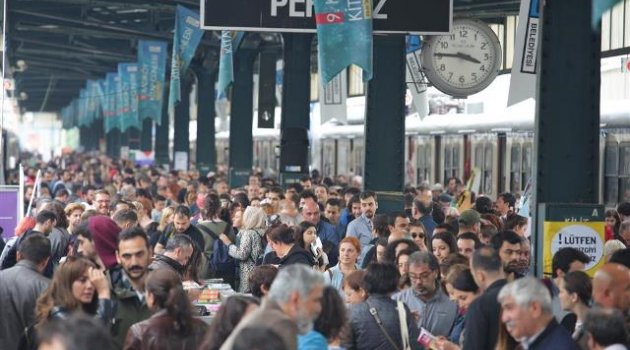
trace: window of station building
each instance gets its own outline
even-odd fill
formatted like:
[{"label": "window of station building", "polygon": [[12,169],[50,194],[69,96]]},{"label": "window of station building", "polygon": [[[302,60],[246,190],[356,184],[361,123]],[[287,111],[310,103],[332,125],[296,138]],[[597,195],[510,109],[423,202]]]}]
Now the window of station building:
[{"label": "window of station building", "polygon": [[625,142],[619,145],[619,202],[626,201],[630,201],[630,142]]},{"label": "window of station building", "polygon": [[617,202],[619,190],[618,186],[619,182],[618,178],[619,172],[619,145],[615,142],[608,142],[605,147],[604,172],[604,201],[608,204],[613,204]]},{"label": "window of station building", "polygon": [[365,84],[363,81],[362,73],[362,69],[354,65],[350,65],[348,69],[348,96],[351,97],[357,96],[361,96],[365,95]]}]

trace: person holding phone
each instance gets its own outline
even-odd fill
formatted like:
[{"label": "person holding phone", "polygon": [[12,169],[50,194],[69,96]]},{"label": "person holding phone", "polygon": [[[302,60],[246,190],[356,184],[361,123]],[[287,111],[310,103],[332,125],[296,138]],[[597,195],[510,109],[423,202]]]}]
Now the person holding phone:
[{"label": "person holding phone", "polygon": [[304,221],[295,228],[295,242],[301,247],[312,255],[314,261],[316,261],[316,268],[320,271],[325,271],[328,267],[329,262],[327,254],[324,251],[322,242],[318,236],[315,225],[306,221]]}]

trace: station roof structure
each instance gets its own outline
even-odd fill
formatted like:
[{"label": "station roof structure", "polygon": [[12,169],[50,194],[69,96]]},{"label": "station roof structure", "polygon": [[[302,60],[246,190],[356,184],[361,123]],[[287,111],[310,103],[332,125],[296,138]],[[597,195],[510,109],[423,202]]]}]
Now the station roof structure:
[{"label": "station roof structure", "polygon": [[[57,112],[78,95],[88,79],[102,79],[107,72],[116,71],[118,63],[136,61],[138,39],[163,40],[172,44],[176,5],[181,5],[199,11],[200,0],[6,0],[7,10],[7,77],[15,78],[15,89],[12,93],[17,97],[22,112]],[[463,16],[479,18],[490,22],[499,21],[506,16],[518,14],[520,0],[454,0],[454,16]],[[201,59],[204,65],[212,66],[217,60],[220,41],[219,32],[206,32],[195,59]],[[250,35],[244,44],[257,46],[263,43],[280,47],[281,42],[278,35]]]}]

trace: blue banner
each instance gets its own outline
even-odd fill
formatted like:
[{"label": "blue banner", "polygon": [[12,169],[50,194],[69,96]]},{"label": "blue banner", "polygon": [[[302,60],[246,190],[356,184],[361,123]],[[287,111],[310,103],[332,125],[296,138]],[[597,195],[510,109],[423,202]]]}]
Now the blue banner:
[{"label": "blue banner", "polygon": [[162,41],[153,41],[139,40],[138,56],[139,74],[138,115],[140,121],[149,118],[155,121],[159,125],[161,121],[162,108],[164,95],[166,65],[167,61],[167,43]]},{"label": "blue banner", "polygon": [[106,82],[105,78],[95,82],[95,84],[96,94],[98,98],[97,100],[98,106],[97,110],[98,114],[97,115],[97,119],[101,117],[105,118],[107,107],[107,101],[105,93],[106,89]]},{"label": "blue banner", "polygon": [[220,60],[219,65],[218,90],[220,92],[225,92],[226,88],[234,81],[233,74],[233,57],[232,36],[231,31],[222,31],[221,38]]},{"label": "blue banner", "polygon": [[181,99],[180,75],[187,70],[189,64],[204,33],[200,28],[200,23],[199,14],[178,4],[177,8],[172,58],[171,75],[169,94],[169,110],[172,110]]},{"label": "blue banner", "polygon": [[117,111],[118,101],[117,85],[119,80],[117,73],[107,73],[106,78],[107,82],[106,87],[106,93],[108,109],[107,113],[104,119],[105,131],[108,132],[115,128],[119,128],[118,109]]},{"label": "blue banner", "polygon": [[128,71],[128,67],[129,63],[119,63],[118,66],[119,85],[119,90],[118,95],[120,95],[120,104],[117,105],[117,109],[119,114],[119,123],[121,132],[126,131],[133,123],[130,112],[131,106],[131,98],[129,90],[130,81]]},{"label": "blue banner", "polygon": [[343,1],[315,0],[314,3],[317,31],[320,71],[322,84],[325,85],[350,64],[354,64],[362,68],[364,81],[372,78],[372,0]]},{"label": "blue banner", "polygon": [[120,111],[120,124],[122,133],[128,129],[128,128],[133,127],[140,129],[140,124],[138,121],[138,103],[137,99],[138,85],[137,81],[138,77],[138,65],[135,63],[121,63],[118,65],[120,81],[120,86],[122,94],[122,105],[118,107]]}]

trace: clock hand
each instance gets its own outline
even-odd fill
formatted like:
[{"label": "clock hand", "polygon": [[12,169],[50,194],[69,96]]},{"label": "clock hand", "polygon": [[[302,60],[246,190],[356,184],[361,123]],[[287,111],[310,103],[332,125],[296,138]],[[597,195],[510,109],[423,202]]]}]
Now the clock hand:
[{"label": "clock hand", "polygon": [[470,55],[459,52],[457,53],[459,56],[459,57],[465,60],[475,63],[481,63],[480,61],[474,58]]},{"label": "clock hand", "polygon": [[461,52],[456,52],[458,53],[436,53],[433,55],[440,57],[453,57],[462,59],[470,62],[477,63],[481,63],[480,61],[476,59],[469,55],[465,54]]}]

